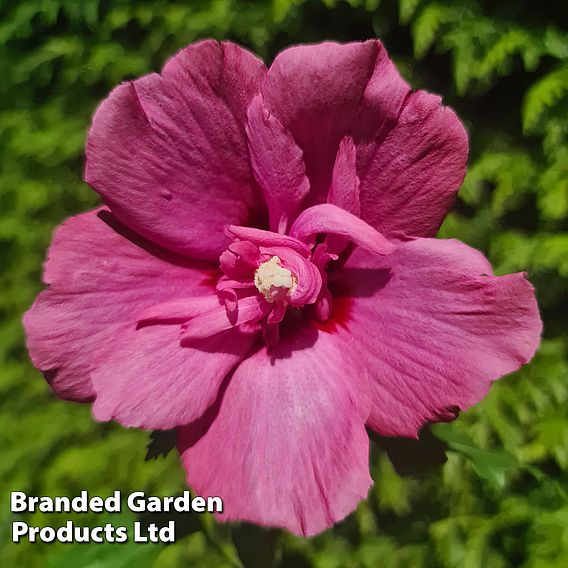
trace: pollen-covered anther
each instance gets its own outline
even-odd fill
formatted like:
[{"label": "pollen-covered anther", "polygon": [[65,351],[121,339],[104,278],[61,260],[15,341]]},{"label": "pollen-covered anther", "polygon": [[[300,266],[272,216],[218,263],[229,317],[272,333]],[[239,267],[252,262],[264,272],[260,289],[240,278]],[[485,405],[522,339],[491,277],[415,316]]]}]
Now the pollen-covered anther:
[{"label": "pollen-covered anther", "polygon": [[265,298],[270,303],[277,301],[285,301],[286,297],[292,294],[297,286],[297,278],[291,271],[281,265],[281,259],[277,256],[272,256],[270,259],[260,264],[254,275],[254,283],[257,289]]}]

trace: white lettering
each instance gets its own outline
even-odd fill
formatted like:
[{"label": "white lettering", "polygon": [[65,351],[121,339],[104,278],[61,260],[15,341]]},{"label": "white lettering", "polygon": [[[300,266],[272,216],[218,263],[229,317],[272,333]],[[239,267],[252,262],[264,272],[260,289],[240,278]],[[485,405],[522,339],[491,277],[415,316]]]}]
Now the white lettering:
[{"label": "white lettering", "polygon": [[129,508],[132,512],[145,512],[144,492],[135,492],[130,494],[127,500],[127,504]]},{"label": "white lettering", "polygon": [[192,501],[192,507],[193,511],[200,513],[205,512],[206,500],[202,497],[196,496]]},{"label": "white lettering", "polygon": [[96,513],[100,513],[103,511],[103,507],[104,503],[102,498],[100,497],[95,496],[90,499],[89,503],[89,507],[92,512]]},{"label": "white lettering", "polygon": [[11,492],[11,507],[10,505],[11,512],[24,512],[27,510],[27,506],[26,493],[17,491],[15,492]]},{"label": "white lettering", "polygon": [[28,532],[28,525],[24,522],[20,521],[12,522],[12,542],[16,543],[20,541],[20,537],[24,535]]},{"label": "white lettering", "polygon": [[212,496],[214,497],[208,497],[207,500],[207,511],[210,512],[216,512],[220,513],[223,512],[223,502],[221,498],[217,496]]},{"label": "white lettering", "polygon": [[117,489],[113,494],[105,499],[105,508],[107,512],[120,512],[121,508],[120,493]]},{"label": "white lettering", "polygon": [[134,542],[148,542],[148,538],[144,536],[142,536],[141,531],[141,523],[137,521],[135,522],[134,523]]}]

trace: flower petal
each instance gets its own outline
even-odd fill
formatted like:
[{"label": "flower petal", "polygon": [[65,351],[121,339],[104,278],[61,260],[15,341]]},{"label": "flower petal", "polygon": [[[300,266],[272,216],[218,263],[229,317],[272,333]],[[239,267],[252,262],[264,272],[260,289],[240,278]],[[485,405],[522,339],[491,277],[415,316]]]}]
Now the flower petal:
[{"label": "flower petal", "polygon": [[[330,188],[327,199],[328,203],[344,209],[355,216],[359,217],[361,212],[359,192],[360,182],[356,172],[356,151],[353,139],[349,136],[345,136],[340,143],[333,170]],[[329,235],[326,239],[327,249],[329,253],[339,255],[346,249],[349,244],[349,240],[338,236]]]},{"label": "flower petal", "polygon": [[115,337],[113,349],[104,362],[93,369],[92,378],[97,396],[93,406],[93,413],[96,419],[101,421],[116,420],[124,426],[151,429],[170,429],[193,421],[201,417],[214,402],[223,381],[232,368],[242,360],[255,342],[257,334],[249,330],[232,329],[193,343],[191,347],[180,346],[180,330],[178,325],[157,325],[134,329],[130,328]]},{"label": "flower petal", "polygon": [[[151,364],[143,377],[135,375],[135,369],[152,356],[156,361],[155,366],[175,355],[170,351],[178,350],[178,357],[188,357],[188,351],[179,347],[179,326],[161,327],[165,335],[154,338],[158,328],[136,329],[139,319],[145,315],[177,315],[188,298],[210,296],[217,302],[214,287],[211,281],[212,267],[206,263],[194,261],[164,250],[142,239],[118,223],[105,207],[67,220],[56,232],[45,264],[44,281],[50,287],[41,293],[24,317],[28,350],[35,366],[44,372],[59,397],[74,400],[93,400],[96,394],[108,400],[104,382],[97,381],[94,376],[102,367],[109,376],[109,387],[115,394],[120,385],[124,397],[135,400],[139,384],[150,380]],[[140,349],[139,339],[152,337],[153,343],[144,345],[147,351],[141,360],[132,360],[128,371],[116,359],[118,350],[125,348],[124,357]],[[166,377],[152,375],[155,401],[160,401],[161,390],[177,371],[173,369]],[[193,393],[189,392],[183,404],[193,411],[193,416],[203,410],[192,405]],[[164,345],[167,355],[159,349],[175,328],[172,346]],[[223,378],[225,362],[221,361],[211,382],[219,375]],[[202,365],[203,352],[199,352],[194,358],[194,365]],[[213,384],[209,396],[214,399],[216,392]],[[180,384],[174,390],[179,398]],[[208,378],[202,381],[209,387]],[[169,306],[168,314],[162,306]],[[141,405],[137,412],[144,412]]]},{"label": "flower petal", "polygon": [[118,86],[98,108],[88,137],[85,179],[100,194],[119,220],[140,234],[165,248],[197,258],[216,260],[229,242],[222,229],[226,223],[244,224],[260,205],[253,194],[245,129],[246,110],[265,73],[263,62],[234,44],[205,41],[187,47],[168,62],[160,74],[152,74]]},{"label": "flower petal", "polygon": [[382,236],[379,232],[356,216],[332,204],[320,204],[305,210],[298,216],[290,231],[290,236],[311,244],[317,234],[328,234],[340,236],[349,240],[372,253],[382,255],[389,254],[394,250],[395,246]]},{"label": "flower petal", "polygon": [[358,248],[344,267],[333,302],[346,295],[350,302],[345,327],[335,329],[336,334],[353,337],[358,347],[356,351],[344,350],[344,356],[354,360],[365,359],[367,380],[375,401],[367,424],[383,435],[414,436],[425,422],[453,419],[459,409],[464,410],[480,401],[486,394],[492,381],[516,370],[533,356],[540,340],[541,324],[533,289],[524,274],[492,276],[489,264],[478,251],[452,240],[417,239],[400,245],[394,253],[386,257],[371,256]]},{"label": "flower petal", "polygon": [[248,241],[235,241],[229,245],[226,251],[223,252],[220,257],[220,267],[224,274],[231,279],[241,282],[249,280],[253,277],[255,271],[258,267],[260,252],[257,246]]},{"label": "flower petal", "polygon": [[269,211],[270,229],[275,232],[286,233],[289,225],[294,219],[310,188],[306,175],[302,152],[289,132],[285,130],[277,118],[271,115],[264,106],[262,96],[258,95],[253,100],[248,110],[248,121],[247,132],[254,175],[264,195]]},{"label": "flower petal", "polygon": [[386,236],[393,237],[403,234],[410,236],[434,236],[454,202],[455,196],[465,176],[468,151],[467,133],[453,111],[440,104],[440,97],[421,91],[412,94],[406,102],[397,124],[384,139],[380,137],[367,142],[357,141],[357,170],[360,180],[361,217]]},{"label": "flower petal", "polygon": [[291,236],[280,234],[251,227],[246,227],[230,225],[225,230],[228,235],[232,238],[237,238],[242,240],[251,242],[258,246],[269,247],[288,247],[301,254],[307,259],[310,255],[310,249],[306,244]]},{"label": "flower petal", "polygon": [[404,100],[410,89],[402,79],[389,59],[385,49],[378,40],[361,43],[340,44],[328,42],[316,45],[307,45],[291,47],[278,55],[269,70],[261,89],[266,107],[292,135],[304,153],[304,160],[311,186],[308,204],[325,203],[339,143],[344,136],[351,134],[367,139],[376,138],[395,124]]},{"label": "flower petal", "polygon": [[197,424],[179,430],[179,447],[190,484],[199,495],[218,495],[224,500],[224,510],[219,520],[244,520],[263,525],[284,527],[297,534],[314,535],[348,515],[366,495],[371,484],[368,465],[368,437],[364,428],[364,415],[357,403],[355,381],[331,335],[321,335],[314,329],[306,328],[280,341],[268,355],[265,347],[241,363],[230,380],[209,425]]},{"label": "flower petal", "polygon": [[200,297],[185,297],[158,303],[140,311],[137,317],[137,327],[152,325],[170,323],[183,323],[196,316],[221,306],[218,296],[210,293],[208,295]]},{"label": "flower petal", "polygon": [[359,188],[360,182],[357,176],[356,169],[356,151],[355,146],[351,137],[347,136],[342,139],[339,146],[334,166],[330,188],[328,196],[328,203],[344,209],[356,216],[360,216],[360,209]]},{"label": "flower petal", "polygon": [[245,323],[258,321],[268,314],[271,308],[264,298],[258,294],[239,299],[235,311],[235,319],[231,320],[228,316],[225,307],[219,306],[194,317],[182,326],[181,343],[184,346],[193,345],[196,341],[213,336],[223,331]]}]

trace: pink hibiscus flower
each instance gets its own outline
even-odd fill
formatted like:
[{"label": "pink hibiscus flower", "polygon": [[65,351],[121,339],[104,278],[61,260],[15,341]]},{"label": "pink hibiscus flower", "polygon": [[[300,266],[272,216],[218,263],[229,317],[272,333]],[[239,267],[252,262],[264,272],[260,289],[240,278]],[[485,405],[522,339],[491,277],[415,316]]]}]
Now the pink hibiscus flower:
[{"label": "pink hibiscus flower", "polygon": [[384,435],[415,436],[424,423],[451,419],[484,397],[492,381],[529,361],[538,346],[541,326],[533,289],[523,274],[495,277],[485,257],[458,241],[432,239],[451,205],[466,170],[467,136],[457,117],[435,95],[409,89],[378,41],[293,47],[281,53],[268,70],[258,58],[234,44],[205,41],[182,49],[161,71],[118,86],[98,108],[88,138],[85,178],[107,205],[67,220],[55,233],[43,276],[47,287],[24,317],[29,355],[60,398],[92,402],[95,419],[150,429],[178,429],[178,444],[190,485],[200,494],[224,498],[223,520],[240,519],[310,535],[320,532],[352,511],[370,488],[367,426]]}]

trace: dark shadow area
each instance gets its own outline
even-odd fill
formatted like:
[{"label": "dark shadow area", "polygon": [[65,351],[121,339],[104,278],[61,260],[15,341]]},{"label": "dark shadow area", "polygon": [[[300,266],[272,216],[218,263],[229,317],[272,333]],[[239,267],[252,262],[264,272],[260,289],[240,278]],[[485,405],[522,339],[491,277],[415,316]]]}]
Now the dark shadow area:
[{"label": "dark shadow area", "polygon": [[171,430],[155,430],[150,433],[150,439],[147,445],[147,450],[145,458],[145,461],[155,460],[159,457],[166,457],[176,446],[176,433],[175,428]]},{"label": "dark shadow area", "polygon": [[330,274],[328,285],[334,299],[337,297],[350,297],[354,298],[363,297],[371,297],[386,286],[392,278],[391,270],[387,268],[342,268],[340,272]]},{"label": "dark shadow area", "polygon": [[232,529],[231,534],[239,557],[244,566],[258,568],[270,568],[273,564],[277,549],[280,532],[278,529],[268,529],[246,523],[242,523]]},{"label": "dark shadow area", "polygon": [[402,476],[421,476],[431,471],[441,468],[447,460],[446,453],[446,444],[433,435],[429,427],[425,427],[420,431],[418,439],[381,436],[368,428],[369,436],[379,450],[387,454],[398,474]]}]

